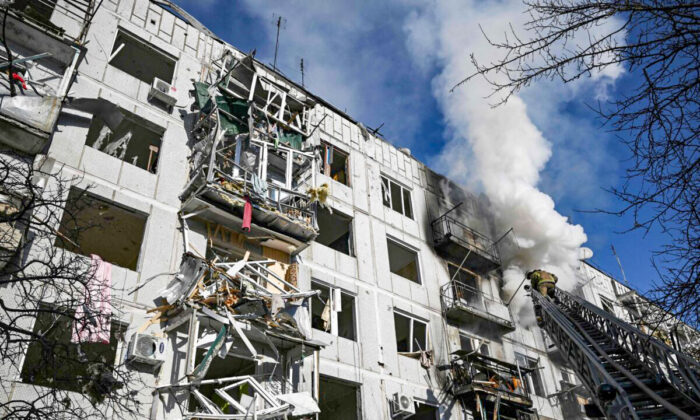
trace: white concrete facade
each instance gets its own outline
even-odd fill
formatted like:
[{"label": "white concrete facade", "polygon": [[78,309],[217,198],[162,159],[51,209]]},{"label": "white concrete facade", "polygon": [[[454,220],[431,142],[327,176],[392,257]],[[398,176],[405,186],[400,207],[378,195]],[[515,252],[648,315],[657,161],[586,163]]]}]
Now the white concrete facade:
[{"label": "white concrete facade", "polygon": [[[320,353],[320,375],[358,385],[361,419],[391,419],[390,399],[398,392],[412,396],[417,402],[438,407],[440,419],[472,418],[472,414],[445,391],[444,377],[434,367],[448,362],[450,353],[460,348],[460,335],[487,340],[490,356],[515,364],[515,352],[540,361],[545,396],[561,391],[562,369],[553,359],[539,328],[524,328],[516,322],[515,331],[503,331],[487,320],[458,324],[444,317],[439,288],[451,281],[447,262],[434,250],[431,221],[457,202],[447,191],[455,187],[408,154],[372,134],[365,139],[357,122],[322,101],[312,110],[312,124],[323,121],[310,141],[327,143],[349,154],[349,186],[320,174],[316,184],[330,184],[329,206],[352,219],[352,257],[313,241],[300,255],[300,287],[309,290],[312,281],[341,290],[354,298],[355,341],[315,329],[313,338],[328,344]],[[93,194],[148,216],[136,270],[113,266],[114,298],[126,301],[116,318],[129,325],[128,337],[152,317],[138,306],[152,307],[171,277],[162,274],[177,272],[184,247],[178,216],[181,205],[179,195],[188,180],[188,158],[192,152],[183,117],[190,111],[192,80],[199,80],[205,66],[229,47],[149,0],[105,0],[94,18],[87,39],[87,52],[71,90],[71,97],[104,98],[164,129],[156,173],[151,173],[85,144],[91,117],[76,111],[63,110],[46,154],[52,164],[69,175],[81,175],[80,187],[92,186]],[[177,105],[169,109],[155,105],[147,98],[150,85],[108,64],[115,38],[120,28],[177,59],[172,84],[177,90]],[[417,359],[398,354],[394,321],[394,312],[412,316],[428,325],[428,348],[434,351],[434,366],[425,370]],[[417,252],[420,284],[390,272],[387,237]],[[493,239],[504,233],[492,231],[483,199],[462,191],[459,196],[466,199],[461,212],[462,222]],[[383,204],[381,177],[391,178],[410,192],[413,218],[406,217]],[[152,386],[168,383],[182,373],[175,361],[182,350],[181,339],[168,340],[170,357],[157,375],[143,373],[143,380]],[[138,397],[144,402],[143,418],[178,418],[179,410],[171,403],[163,405],[144,390]],[[502,281],[498,269],[480,277],[476,284],[484,295],[502,304],[500,289]],[[564,419],[557,398],[532,395],[533,407],[541,417]],[[581,290],[584,297],[599,306],[601,294],[615,302],[618,296],[612,288],[605,290],[602,283],[587,282]],[[195,222],[188,239],[194,249],[204,251],[208,245],[205,230]],[[299,390],[312,391],[311,360],[307,358],[296,381]],[[32,386],[17,380],[10,397],[32,392]],[[584,265],[582,279],[590,278],[592,266]],[[159,325],[151,325],[145,332],[160,333]],[[130,295],[129,291],[147,282],[146,286]],[[124,343],[118,351],[118,357],[125,357]],[[159,407],[151,414],[152,403]]]}]

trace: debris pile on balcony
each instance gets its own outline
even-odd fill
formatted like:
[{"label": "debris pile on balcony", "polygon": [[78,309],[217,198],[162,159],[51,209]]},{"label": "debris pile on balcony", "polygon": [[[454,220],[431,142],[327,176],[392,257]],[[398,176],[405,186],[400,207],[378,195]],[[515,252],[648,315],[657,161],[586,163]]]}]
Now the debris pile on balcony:
[{"label": "debris pile on balcony", "polygon": [[[311,339],[311,324],[309,310],[309,298],[318,295],[319,291],[302,292],[297,286],[298,266],[294,264],[283,264],[273,260],[249,261],[249,253],[235,263],[211,261],[188,252],[184,254],[179,271],[161,293],[164,304],[152,310],[155,314],[150,323],[166,321],[165,332],[171,332],[187,323],[186,374],[177,382],[157,388],[156,393],[172,393],[185,392],[196,400],[194,412],[188,413],[186,418],[277,418],[289,415],[309,415],[320,411],[310,394],[294,392],[294,387],[283,385],[276,388],[268,386],[285,370],[275,368],[265,381],[247,375],[217,379],[217,371],[208,372],[215,358],[225,359],[229,353],[250,359],[259,364],[278,365],[281,361],[281,353],[288,354],[290,348],[301,345],[300,359],[310,355],[304,348],[320,348],[324,344]],[[206,396],[201,387],[211,385],[222,386],[212,391],[221,405]],[[199,361],[195,364],[197,349],[201,351]]]},{"label": "debris pile on balcony", "polygon": [[326,194],[319,193],[315,184],[317,153],[308,143],[309,109],[313,102],[289,86],[281,86],[282,81],[257,64],[251,56],[235,58],[233,52],[227,51],[220,59],[212,62],[206,81],[194,83],[196,117],[191,130],[195,142],[190,160],[192,169],[189,182],[181,196],[185,210],[197,210],[210,203],[241,219],[241,229],[248,232],[256,227],[287,236],[278,238],[291,244],[292,251],[317,236],[314,208],[317,202],[323,203]]},{"label": "debris pile on balcony", "polygon": [[303,339],[311,339],[308,298],[319,294],[319,291],[303,292],[295,286],[298,268],[297,264],[286,265],[273,260],[248,261],[249,252],[242,260],[233,263],[213,262],[186,252],[183,257],[179,272],[162,292],[162,296],[167,304],[160,307],[160,312],[170,319],[186,308],[198,309],[202,314],[222,324],[222,330],[227,334],[238,330],[237,326],[245,320],[262,329],[274,329],[283,334]]}]

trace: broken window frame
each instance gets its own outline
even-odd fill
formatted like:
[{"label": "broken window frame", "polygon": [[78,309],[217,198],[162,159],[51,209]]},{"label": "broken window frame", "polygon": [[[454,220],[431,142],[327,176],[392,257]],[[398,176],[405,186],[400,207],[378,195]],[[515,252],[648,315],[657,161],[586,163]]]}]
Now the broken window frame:
[{"label": "broken window frame", "polygon": [[[473,352],[477,344],[480,346],[477,352],[479,354],[490,357],[491,351],[489,344],[489,340],[478,338],[461,332],[459,333],[460,341],[460,348],[463,350],[467,350]],[[463,344],[466,342],[462,340],[466,340],[468,343],[468,348],[465,348]]]},{"label": "broken window frame", "polygon": [[[481,309],[485,309],[484,300],[484,295],[481,289],[481,276],[470,270],[464,267],[460,267],[454,263],[447,261],[448,273],[450,277],[452,285],[452,291],[454,299],[468,306],[472,306]],[[474,285],[470,285],[462,280],[459,275],[455,277],[455,272],[460,274],[465,273],[466,275],[474,280]]]},{"label": "broken window frame", "polygon": [[[355,257],[354,234],[354,227],[353,218],[338,211],[334,209],[332,213],[324,208],[321,208],[317,210],[316,218],[318,223],[319,218],[318,212],[324,211],[328,211],[331,217],[337,217],[340,219],[347,219],[345,220],[339,220],[344,223],[347,222],[348,228],[348,236],[347,241],[348,251],[347,253],[337,249],[331,246],[331,244],[326,244],[319,242],[319,237],[316,237],[315,242],[320,244],[335,251],[351,257]],[[322,231],[324,229],[319,229]]]},{"label": "broken window frame", "polygon": [[[392,237],[388,236],[386,237],[387,243],[387,249],[389,260],[389,269],[391,273],[407,280],[415,283],[422,286],[422,278],[421,274],[420,265],[419,251],[412,247]],[[413,279],[406,277],[391,270],[391,255],[389,247],[390,243],[400,248],[402,248],[406,251],[414,255],[414,261],[416,268],[416,279]]]},{"label": "broken window frame", "polygon": [[[125,73],[141,82],[153,85],[154,80],[157,78],[168,84],[172,85],[174,79],[177,72],[177,67],[178,59],[165,51],[157,47],[148,41],[134,34],[123,27],[119,26],[117,29],[107,63],[110,66]],[[171,76],[166,80],[154,75],[154,79],[149,82],[111,63],[126,46],[124,43],[117,45],[116,44],[121,34],[130,41],[139,44],[139,46],[173,63],[173,71]]]},{"label": "broken window frame", "polygon": [[[352,388],[355,388],[355,393],[356,415],[355,419],[363,419],[362,412],[362,384],[354,382],[344,380],[326,375],[319,375],[320,382],[329,382]],[[325,418],[322,409],[318,417],[319,420]],[[336,413],[329,412],[325,412],[327,416],[329,413],[331,417]],[[319,406],[321,406],[320,395],[319,397]]]},{"label": "broken window frame", "polygon": [[[350,154],[326,141],[321,141],[322,155],[322,164],[320,167],[320,172],[334,181],[346,186],[350,187]],[[332,160],[335,160],[336,153],[345,158],[344,170],[345,176],[345,182],[343,182],[334,178],[331,172],[332,163],[328,164],[328,156],[331,156]]]},{"label": "broken window frame", "polygon": [[615,306],[613,301],[612,300],[601,295],[599,295],[599,297],[601,304],[601,308],[607,312],[614,316],[617,316],[615,310]]},{"label": "broken window frame", "polygon": [[541,372],[543,368],[539,364],[539,360],[529,357],[522,353],[515,351],[515,358],[517,366],[522,366],[530,370],[527,374],[523,376],[524,383],[526,390],[529,395],[535,395],[543,398],[547,396],[546,384]]},{"label": "broken window frame", "polygon": [[[381,175],[381,183],[382,199],[384,206],[393,210],[412,220],[414,219],[414,215],[412,205],[411,189],[403,185],[384,175]],[[394,188],[398,188],[400,199],[400,210],[397,205],[395,206],[393,194]]]},{"label": "broken window frame", "polygon": [[[290,93],[298,91],[292,86],[285,86],[272,78],[264,68],[259,67],[252,56],[236,57],[239,53],[227,48],[221,57],[213,61],[211,66],[217,70],[209,74],[218,78],[223,76],[223,81],[219,84],[219,88],[230,95],[249,101],[252,105],[254,110],[262,113],[268,118],[285,128],[293,131],[305,137],[310,137],[310,107]],[[233,75],[236,69],[251,72],[251,80],[250,85],[246,86]],[[301,112],[292,112],[291,103],[301,106]],[[242,92],[238,93],[231,89],[231,82]],[[259,88],[260,92],[255,90]]]},{"label": "broken window frame", "polygon": [[[321,305],[329,307],[329,314],[328,329],[325,330],[314,327],[312,322],[312,328],[316,330],[325,332],[337,337],[341,337],[353,341],[357,341],[358,334],[357,327],[356,295],[341,288],[335,287],[312,278],[310,290],[328,289],[328,298],[327,302],[323,302],[320,294],[315,298],[311,299],[311,305],[310,312],[313,320],[313,312],[314,305]],[[352,337],[339,334],[339,318],[338,314],[349,309],[352,311],[352,325],[350,329]],[[345,308],[343,304],[343,298],[351,299],[349,308]],[[341,311],[337,311],[336,300],[339,296],[341,300],[340,307]]]},{"label": "broken window frame", "polygon": [[[404,353],[412,353],[422,351],[428,351],[431,347],[429,329],[429,322],[416,317],[412,315],[394,308],[393,314],[394,314],[394,328],[397,351],[399,354]],[[396,326],[396,318],[399,317],[409,319],[409,341],[410,345],[406,351],[399,350],[399,345]],[[415,323],[422,324],[425,335],[423,340],[425,347],[421,349],[419,347],[414,340]]]}]

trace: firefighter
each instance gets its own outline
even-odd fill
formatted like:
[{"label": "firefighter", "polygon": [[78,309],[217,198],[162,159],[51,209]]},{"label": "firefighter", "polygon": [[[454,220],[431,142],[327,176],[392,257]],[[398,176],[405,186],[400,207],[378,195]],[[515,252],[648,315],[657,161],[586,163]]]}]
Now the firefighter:
[{"label": "firefighter", "polygon": [[532,288],[539,291],[543,296],[547,296],[554,297],[554,293],[555,285],[558,280],[557,276],[553,274],[543,270],[533,270],[527,273],[526,276],[531,282]]}]

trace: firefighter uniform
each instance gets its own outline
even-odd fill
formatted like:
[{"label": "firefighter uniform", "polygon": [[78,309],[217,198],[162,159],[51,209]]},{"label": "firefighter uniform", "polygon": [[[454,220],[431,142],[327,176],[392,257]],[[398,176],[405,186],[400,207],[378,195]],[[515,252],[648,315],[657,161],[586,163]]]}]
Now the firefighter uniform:
[{"label": "firefighter uniform", "polygon": [[533,289],[537,290],[544,296],[553,296],[554,292],[555,285],[558,280],[557,276],[551,273],[547,272],[543,270],[534,270],[527,273],[526,277],[531,281],[531,285]]}]

